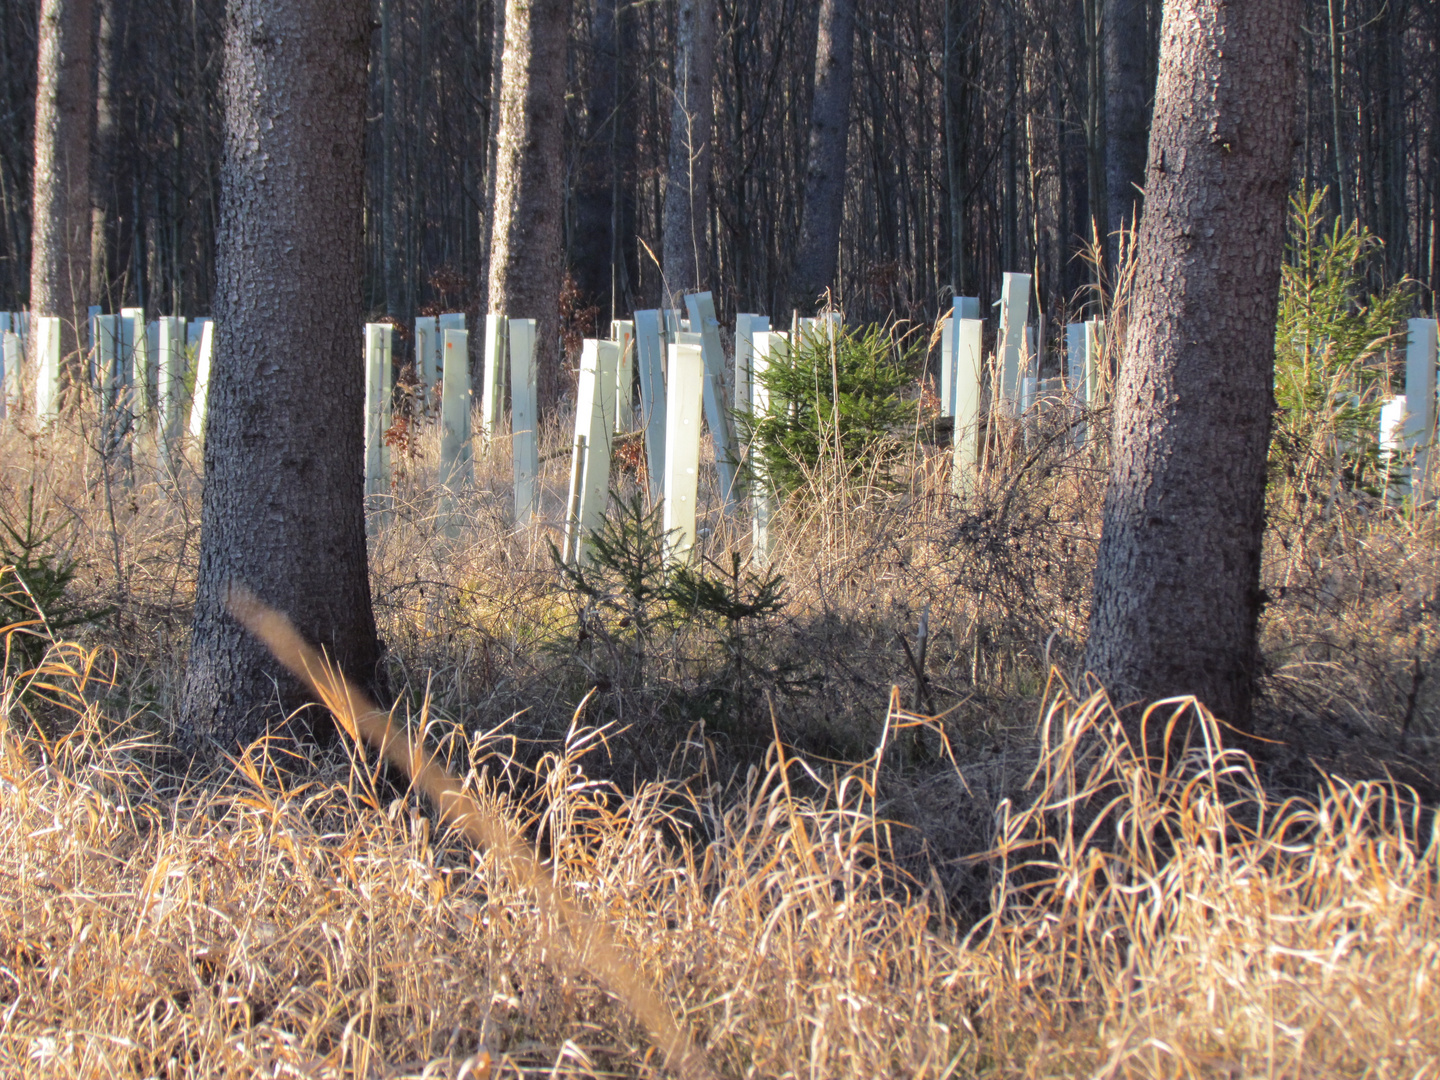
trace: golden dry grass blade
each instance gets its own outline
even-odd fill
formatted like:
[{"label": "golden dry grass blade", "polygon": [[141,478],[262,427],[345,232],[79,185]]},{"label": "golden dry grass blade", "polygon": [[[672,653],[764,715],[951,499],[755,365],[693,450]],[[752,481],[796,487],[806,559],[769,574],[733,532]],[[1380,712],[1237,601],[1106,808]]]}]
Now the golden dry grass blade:
[{"label": "golden dry grass blade", "polygon": [[[552,882],[526,844],[496,815],[487,813],[416,737],[375,704],[325,657],[306,642],[286,617],[265,605],[249,590],[232,585],[228,595],[229,610],[295,675],[305,681],[347,732],[374,745],[389,762],[405,770],[414,785],[435,803],[443,821],[496,856],[516,882],[534,891],[542,908],[569,933],[578,963],[593,975],[643,1023],[669,1062],[684,1075],[705,1079],[714,1075],[705,1057],[657,993],[619,951],[606,924],[579,911]],[[556,941],[559,953],[567,954],[563,942]]]}]

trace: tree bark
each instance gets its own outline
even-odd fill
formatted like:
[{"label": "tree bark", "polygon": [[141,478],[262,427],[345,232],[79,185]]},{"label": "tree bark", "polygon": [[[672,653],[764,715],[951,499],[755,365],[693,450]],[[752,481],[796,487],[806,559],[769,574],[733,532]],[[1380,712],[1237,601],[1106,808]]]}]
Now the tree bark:
[{"label": "tree bark", "polygon": [[[1108,218],[1107,229],[1112,236],[1138,216],[1143,200],[1138,188],[1144,184],[1154,82],[1151,19],[1152,0],[1105,0],[1104,24],[1105,161]],[[1114,250],[1113,238],[1108,246]]]},{"label": "tree bark", "polygon": [[1275,318],[1294,130],[1299,0],[1237,5],[1220,0],[1170,0],[1166,9],[1134,307],[1125,342],[1116,402],[1111,467],[1094,587],[1087,665],[1118,697],[1148,701],[1171,695],[1195,694],[1221,717],[1241,727],[1249,725],[1257,662],[1260,560],[1273,382]]},{"label": "tree bark", "polygon": [[679,295],[707,287],[710,261],[707,235],[713,113],[712,84],[716,39],[715,0],[679,0],[676,41],[677,55],[663,221],[663,267],[665,304],[683,308]]},{"label": "tree bark", "polygon": [[822,0],[818,18],[814,94],[811,107],[808,156],[802,207],[802,221],[793,292],[793,306],[812,310],[823,291],[834,286],[843,213],[853,60],[855,0]]},{"label": "tree bark", "polygon": [[90,148],[94,117],[91,82],[94,59],[93,0],[43,0],[40,7],[33,174],[30,310],[36,315],[61,317],[61,358],[69,370],[77,363],[89,294],[90,244]]},{"label": "tree bark", "polygon": [[116,114],[115,79],[119,39],[117,0],[99,0],[95,106],[91,187],[91,213],[89,303],[110,308],[108,271],[109,261],[110,206],[114,197],[115,148],[118,127]]},{"label": "tree bark", "polygon": [[[209,393],[199,570],[192,639],[181,703],[180,741],[191,753],[248,743],[308,699],[299,684],[226,612],[230,584],[243,585],[292,619],[298,628],[361,684],[376,688],[379,652],[369,590],[363,497],[362,258],[362,182],[370,6],[366,0],[228,0],[223,83],[224,123],[215,351]],[[330,721],[314,708],[301,713],[297,734],[327,736]]]},{"label": "tree bark", "polygon": [[586,140],[580,158],[580,173],[575,191],[577,235],[572,245],[572,273],[585,300],[595,302],[609,318],[616,318],[615,273],[617,194],[617,149],[620,61],[616,0],[592,0],[590,20],[591,36],[590,78]]},{"label": "tree bark", "polygon": [[543,405],[555,402],[560,386],[559,300],[562,281],[562,221],[564,186],[562,143],[565,116],[566,50],[571,0],[506,0],[499,122],[495,167],[495,189],[488,297],[490,310],[510,316],[537,319],[536,352],[538,392]]}]

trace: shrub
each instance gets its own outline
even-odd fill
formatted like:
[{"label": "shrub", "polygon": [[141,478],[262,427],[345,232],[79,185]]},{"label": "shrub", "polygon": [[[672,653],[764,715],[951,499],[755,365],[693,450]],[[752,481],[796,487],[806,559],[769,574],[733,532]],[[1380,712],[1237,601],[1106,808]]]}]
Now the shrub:
[{"label": "shrub", "polygon": [[897,435],[913,411],[900,392],[911,381],[919,360],[919,347],[897,339],[891,328],[873,325],[857,332],[840,331],[833,343],[826,337],[808,338],[797,349],[773,352],[761,383],[770,391],[769,409],[760,415],[741,413],[740,427],[779,493],[787,493],[801,486],[822,463],[830,463],[846,478],[885,472],[899,460],[905,444]]}]

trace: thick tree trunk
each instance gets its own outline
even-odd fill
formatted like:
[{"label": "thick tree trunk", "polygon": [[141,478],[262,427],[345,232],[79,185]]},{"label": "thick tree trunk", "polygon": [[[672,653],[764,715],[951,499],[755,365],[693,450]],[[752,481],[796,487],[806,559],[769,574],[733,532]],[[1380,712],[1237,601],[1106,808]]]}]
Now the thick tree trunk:
[{"label": "thick tree trunk", "polygon": [[680,0],[677,21],[677,58],[669,140],[669,158],[664,202],[662,262],[666,305],[684,308],[679,295],[708,287],[710,261],[707,235],[713,113],[712,88],[716,34],[714,0]]},{"label": "thick tree trunk", "polygon": [[538,389],[542,403],[554,403],[560,387],[559,299],[562,282],[563,132],[565,115],[566,49],[571,0],[506,0],[499,125],[496,150],[493,225],[490,256],[489,307],[508,316],[537,319],[536,354]]},{"label": "thick tree trunk", "polygon": [[1192,693],[1231,723],[1248,725],[1257,663],[1257,622],[1261,604],[1259,574],[1272,394],[1275,318],[1294,130],[1299,0],[1234,5],[1220,0],[1174,0],[1167,4],[1140,245],[1137,294],[1124,346],[1115,411],[1112,463],[1096,572],[1087,664],[1118,698],[1147,700]]},{"label": "thick tree trunk", "polygon": [[[200,557],[192,640],[181,705],[181,744],[198,753],[211,741],[224,751],[253,739],[307,699],[299,685],[226,611],[227,589],[241,584],[292,619],[298,628],[365,686],[376,686],[379,652],[369,590],[363,501],[362,230],[363,151],[370,8],[367,0],[230,0],[227,13],[223,90],[225,126],[216,308],[217,341],[209,388]],[[324,735],[330,722],[311,709],[300,727]]]},{"label": "thick tree trunk", "polygon": [[43,0],[40,7],[33,178],[30,307],[33,314],[62,318],[61,352],[67,367],[77,362],[89,293],[90,245],[90,146],[94,118],[91,81],[95,51],[92,0]]},{"label": "thick tree trunk", "polygon": [[812,310],[823,292],[834,285],[843,212],[853,63],[855,0],[822,0],[818,18],[814,96],[812,100],[807,168],[804,187],[802,223],[793,290],[793,306]]},{"label": "thick tree trunk", "polygon": [[1152,18],[1153,0],[1105,0],[1104,17],[1105,167],[1107,192],[1108,230],[1113,235],[1137,217],[1143,200],[1137,188],[1144,184],[1154,82]]}]

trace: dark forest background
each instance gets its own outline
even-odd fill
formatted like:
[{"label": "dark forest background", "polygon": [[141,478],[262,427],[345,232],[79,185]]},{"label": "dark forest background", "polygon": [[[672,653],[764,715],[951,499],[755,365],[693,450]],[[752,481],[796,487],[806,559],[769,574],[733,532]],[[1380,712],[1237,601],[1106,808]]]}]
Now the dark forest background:
[{"label": "dark forest background", "polygon": [[[1095,221],[1109,233],[1130,209],[1131,183],[1143,177],[1145,122],[1158,42],[1158,0],[863,0],[858,3],[837,295],[851,319],[933,318],[952,290],[994,301],[1005,269],[1032,272],[1049,327],[1057,327],[1084,302],[1093,267],[1081,257]],[[483,312],[503,1],[495,0],[376,0],[372,46],[366,199],[366,303],[372,315],[408,319],[441,308]],[[209,313],[215,280],[222,0],[97,0],[91,303],[197,316]],[[1329,187],[1333,214],[1363,224],[1385,242],[1378,274],[1440,281],[1440,5],[1430,0],[1306,0],[1296,181]],[[588,333],[610,316],[659,303],[662,212],[676,50],[674,3],[579,0],[573,8],[566,77],[564,252],[571,282],[562,304],[574,328]],[[817,5],[799,0],[718,0],[708,281],[722,314],[786,309],[799,238],[816,52]],[[0,13],[0,308],[23,309],[28,299],[37,1],[5,0]]]}]

